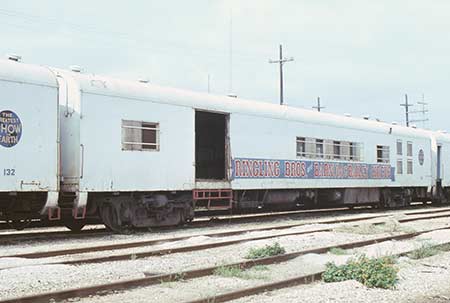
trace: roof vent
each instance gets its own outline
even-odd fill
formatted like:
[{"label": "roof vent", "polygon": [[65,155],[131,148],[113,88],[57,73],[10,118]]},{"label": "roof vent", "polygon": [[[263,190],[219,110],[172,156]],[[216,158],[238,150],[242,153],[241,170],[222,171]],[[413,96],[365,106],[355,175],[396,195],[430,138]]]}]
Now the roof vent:
[{"label": "roof vent", "polygon": [[394,121],[390,124],[394,125],[398,125],[398,122]]},{"label": "roof vent", "polygon": [[147,84],[148,82],[149,84],[149,80],[145,78],[141,78],[137,80],[141,83]]},{"label": "roof vent", "polygon": [[69,67],[71,71],[75,72],[80,73],[82,69],[80,66],[76,65],[72,65]]},{"label": "roof vent", "polygon": [[369,120],[370,118],[370,116],[368,115],[364,115],[363,118],[365,120]]},{"label": "roof vent", "polygon": [[14,54],[8,54],[7,57],[7,59],[12,60],[10,61],[20,62],[22,58],[21,56]]},{"label": "roof vent", "polygon": [[346,117],[350,117],[353,116],[349,113],[344,113],[344,116]]}]

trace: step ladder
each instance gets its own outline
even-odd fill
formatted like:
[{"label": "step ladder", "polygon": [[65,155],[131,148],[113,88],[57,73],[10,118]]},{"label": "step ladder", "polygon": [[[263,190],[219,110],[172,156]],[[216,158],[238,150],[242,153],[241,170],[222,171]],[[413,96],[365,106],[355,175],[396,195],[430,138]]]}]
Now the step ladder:
[{"label": "step ladder", "polygon": [[232,209],[233,203],[233,195],[231,189],[193,189],[193,195],[194,209],[198,207],[204,207],[208,210],[227,210]]}]

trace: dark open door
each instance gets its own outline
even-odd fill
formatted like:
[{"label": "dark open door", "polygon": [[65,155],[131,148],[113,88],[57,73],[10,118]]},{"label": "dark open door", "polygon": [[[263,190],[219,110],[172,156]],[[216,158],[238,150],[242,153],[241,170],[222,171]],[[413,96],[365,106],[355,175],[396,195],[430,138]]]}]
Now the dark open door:
[{"label": "dark open door", "polygon": [[227,133],[228,115],[201,111],[195,111],[195,153],[196,175],[196,179],[215,180],[223,180],[227,179]]}]

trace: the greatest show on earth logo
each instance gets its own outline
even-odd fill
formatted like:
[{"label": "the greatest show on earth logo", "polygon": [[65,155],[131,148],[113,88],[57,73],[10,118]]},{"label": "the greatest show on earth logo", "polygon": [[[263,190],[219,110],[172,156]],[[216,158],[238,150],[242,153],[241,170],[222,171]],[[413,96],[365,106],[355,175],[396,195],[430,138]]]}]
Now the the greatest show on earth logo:
[{"label": "the greatest show on earth logo", "polygon": [[0,112],[0,145],[9,148],[15,146],[20,140],[22,133],[22,124],[18,116],[14,112],[7,110]]}]

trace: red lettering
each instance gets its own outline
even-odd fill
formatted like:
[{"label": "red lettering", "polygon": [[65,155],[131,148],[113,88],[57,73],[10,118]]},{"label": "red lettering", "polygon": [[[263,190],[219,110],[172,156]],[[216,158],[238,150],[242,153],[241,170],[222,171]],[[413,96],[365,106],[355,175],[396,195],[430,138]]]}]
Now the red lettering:
[{"label": "red lettering", "polygon": [[286,177],[290,177],[291,176],[290,165],[289,161],[286,161],[285,164],[285,175]]},{"label": "red lettering", "polygon": [[258,162],[257,161],[253,161],[251,162],[252,164],[252,175],[253,173],[252,177],[257,177],[259,174]]},{"label": "red lettering", "polygon": [[239,160],[235,160],[235,177],[242,177],[241,165],[241,161]]},{"label": "red lettering", "polygon": [[320,174],[319,169],[319,164],[316,162],[314,162],[314,175],[315,177],[319,177]]},{"label": "red lettering", "polygon": [[276,161],[274,167],[275,165],[274,172],[276,177],[279,177],[280,175],[280,161]]},{"label": "red lettering", "polygon": [[259,171],[259,175],[260,177],[264,177],[265,168],[264,163],[264,161],[260,160],[259,162],[259,166],[260,170]]}]

